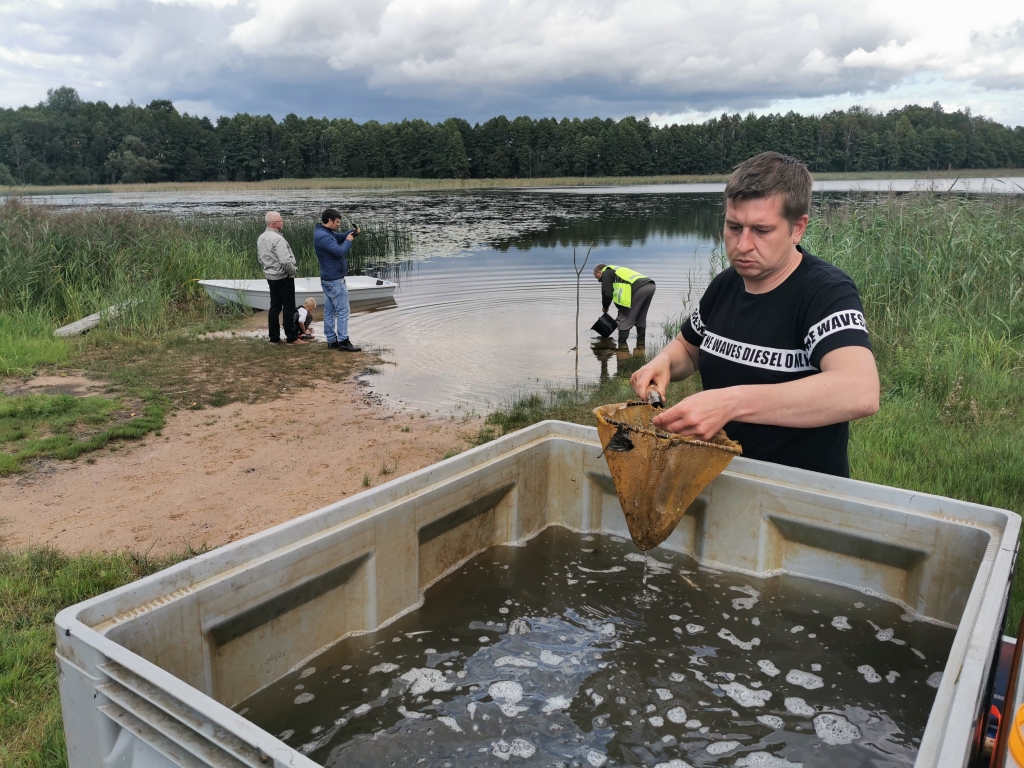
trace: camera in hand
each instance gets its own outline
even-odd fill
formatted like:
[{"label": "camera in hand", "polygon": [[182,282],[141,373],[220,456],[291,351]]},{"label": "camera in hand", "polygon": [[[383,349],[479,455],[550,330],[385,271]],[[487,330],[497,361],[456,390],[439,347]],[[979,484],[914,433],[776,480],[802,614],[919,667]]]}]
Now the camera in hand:
[{"label": "camera in hand", "polygon": [[361,234],[361,230],[357,224],[350,224],[351,233],[354,237]]}]

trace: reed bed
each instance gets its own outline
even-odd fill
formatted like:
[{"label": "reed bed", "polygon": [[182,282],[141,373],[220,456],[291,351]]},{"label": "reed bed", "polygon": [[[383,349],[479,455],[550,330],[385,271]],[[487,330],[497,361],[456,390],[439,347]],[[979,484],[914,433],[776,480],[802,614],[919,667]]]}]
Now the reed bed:
[{"label": "reed bed", "polygon": [[[236,191],[330,189],[360,191],[449,191],[483,189],[557,187],[623,186],[693,183],[721,183],[726,181],[728,174],[702,175],[614,176],[586,177],[436,179],[418,178],[296,178],[274,179],[256,182],[159,182],[128,184],[79,185],[35,185],[0,187],[0,195],[37,195],[158,192],[213,192]],[[900,171],[816,173],[814,178],[822,180],[900,179],[969,178],[1019,176],[1023,173],[1019,168],[1003,169],[969,169],[934,171]]]}]

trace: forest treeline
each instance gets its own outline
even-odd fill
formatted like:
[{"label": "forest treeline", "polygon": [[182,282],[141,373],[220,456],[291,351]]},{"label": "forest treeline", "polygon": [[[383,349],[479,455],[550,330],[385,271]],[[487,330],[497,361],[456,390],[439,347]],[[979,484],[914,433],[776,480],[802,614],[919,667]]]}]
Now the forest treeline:
[{"label": "forest treeline", "polygon": [[773,149],[799,157],[815,172],[884,171],[1024,167],[1024,127],[1010,128],[966,110],[946,113],[938,103],[929,107],[909,106],[883,114],[857,107],[813,117],[797,114],[727,115],[698,124],[655,126],[646,119],[543,119],[497,117],[474,125],[456,117],[434,124],[419,119],[388,123],[290,116],[278,122],[272,116],[241,114],[216,120],[179,113],[169,100],[156,100],[145,106],[82,101],[73,87],[50,89],[47,99],[36,106],[0,110],[0,184],[72,184],[211,181],[255,181],[279,178],[345,177],[504,178],[721,174],[756,152]]}]

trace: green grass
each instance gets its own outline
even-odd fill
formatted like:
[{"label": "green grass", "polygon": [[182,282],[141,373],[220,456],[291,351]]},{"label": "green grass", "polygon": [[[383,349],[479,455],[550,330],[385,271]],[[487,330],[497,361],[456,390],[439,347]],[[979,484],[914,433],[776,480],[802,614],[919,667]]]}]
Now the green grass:
[{"label": "green grass", "polygon": [[43,458],[74,459],[85,453],[104,447],[117,439],[138,439],[163,427],[168,405],[157,395],[140,404],[136,412],[125,413],[127,406],[121,400],[98,396],[78,397],[65,394],[26,394],[13,396],[0,396],[0,476],[21,471],[26,460]]},{"label": "green grass", "polygon": [[157,571],[197,553],[191,550],[174,557],[155,559],[136,553],[67,555],[50,548],[36,548],[15,552],[0,547],[0,652],[0,764],[7,768],[50,768],[67,764],[54,653],[55,639],[53,620],[58,610]]},{"label": "green grass", "polygon": [[[850,453],[853,478],[1024,512],[1024,197],[965,197],[926,194],[875,198],[843,203],[814,215],[804,243],[811,251],[847,270],[860,288],[882,382],[882,404],[879,414],[852,424]],[[633,398],[625,377],[578,389],[559,390],[520,399],[489,415],[477,440],[483,441],[549,417],[593,425],[592,407]],[[1006,631],[1015,636],[1024,611],[1024,569],[1019,569],[1012,592]],[[694,381],[669,393],[671,403],[700,386]],[[679,324],[666,323],[666,334],[674,334]],[[642,361],[619,371],[624,377]]]},{"label": "green grass", "polygon": [[49,319],[25,312],[16,312],[8,314],[0,314],[0,376],[28,375],[41,366],[57,365],[66,362],[71,354],[72,346],[64,339],[52,336]]}]

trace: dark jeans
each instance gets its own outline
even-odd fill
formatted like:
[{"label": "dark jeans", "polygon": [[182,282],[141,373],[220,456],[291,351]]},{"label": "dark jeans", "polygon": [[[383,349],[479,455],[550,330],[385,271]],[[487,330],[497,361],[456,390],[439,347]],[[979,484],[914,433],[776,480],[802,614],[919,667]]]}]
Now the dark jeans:
[{"label": "dark jeans", "polygon": [[279,314],[283,313],[285,334],[287,342],[294,342],[297,338],[297,330],[295,320],[296,309],[295,302],[295,287],[294,278],[285,278],[276,280],[268,280],[270,291],[270,306],[268,320],[270,342],[280,342],[280,331]]}]

